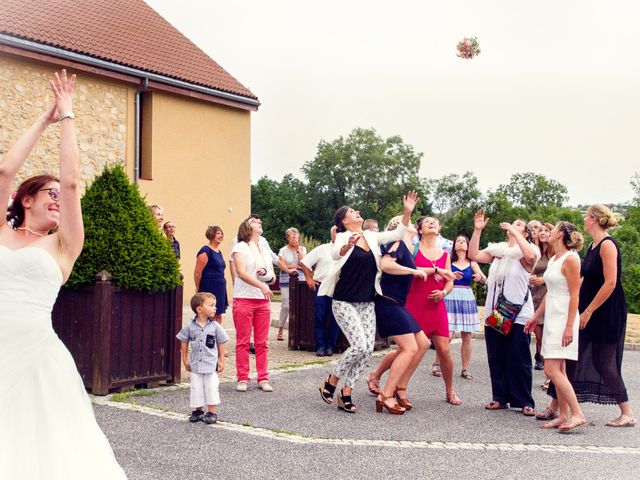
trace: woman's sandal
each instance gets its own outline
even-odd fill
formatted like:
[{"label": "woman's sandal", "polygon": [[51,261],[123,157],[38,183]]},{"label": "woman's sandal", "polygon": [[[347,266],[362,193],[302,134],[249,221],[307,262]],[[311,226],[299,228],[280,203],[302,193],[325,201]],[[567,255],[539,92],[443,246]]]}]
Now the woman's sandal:
[{"label": "woman's sandal", "polygon": [[277,341],[284,341],[283,332],[278,332],[277,337]]},{"label": "woman's sandal", "polygon": [[559,433],[568,433],[579,427],[586,425],[587,423],[586,418],[579,419],[575,417],[571,417],[570,419],[558,427]]},{"label": "woman's sandal", "polygon": [[522,414],[525,416],[530,417],[535,415],[535,409],[534,411],[533,407],[527,406],[522,408]]},{"label": "woman's sandal", "polygon": [[342,410],[348,413],[356,413],[356,407],[353,403],[350,395],[344,395],[342,389],[337,398],[337,407]]},{"label": "woman's sandal", "polygon": [[395,397],[386,397],[381,391],[376,400],[376,412],[381,413],[383,408],[387,410],[387,412],[393,415],[401,415],[405,413],[406,409],[401,406],[397,403],[395,403],[390,406],[385,402]]},{"label": "woman's sandal", "polygon": [[376,396],[381,393],[380,392],[379,385],[379,380],[373,378],[372,374],[369,374],[366,379],[368,389],[371,394]]},{"label": "woman's sandal", "polygon": [[458,406],[462,404],[462,402],[455,392],[451,392],[453,393],[451,395],[447,394],[446,397],[446,402],[454,406]]},{"label": "woman's sandal", "polygon": [[558,428],[567,421],[566,419],[562,419],[558,417],[553,420],[544,424],[539,428],[544,429],[556,429]]},{"label": "woman's sandal", "polygon": [[324,382],[324,385],[319,388],[321,396],[324,402],[328,404],[333,404],[333,397],[335,392],[336,386],[329,383],[331,376],[330,374]]},{"label": "woman's sandal", "polygon": [[547,408],[544,412],[536,414],[536,417],[535,415],[536,420],[543,420],[548,421],[557,418],[557,413],[553,410],[551,408]]},{"label": "woman's sandal", "polygon": [[406,392],[407,389],[405,388],[396,387],[394,394],[394,396],[397,400],[398,404],[406,410],[410,410],[414,407],[413,406],[409,401],[407,397],[400,397],[399,392]]},{"label": "woman's sandal", "polygon": [[637,424],[637,420],[630,416],[626,415],[622,415],[616,419],[606,423],[606,426],[613,427],[632,427]]},{"label": "woman's sandal", "polygon": [[473,378],[473,377],[467,369],[463,369],[460,376],[465,379],[468,380],[472,380]]},{"label": "woman's sandal", "polygon": [[438,363],[434,363],[432,366],[432,375],[436,377],[440,377],[442,376],[442,372],[441,371],[440,366]]},{"label": "woman's sandal", "polygon": [[490,410],[499,410],[506,409],[507,407],[508,406],[497,401],[493,401],[486,405],[485,404],[485,409]]}]

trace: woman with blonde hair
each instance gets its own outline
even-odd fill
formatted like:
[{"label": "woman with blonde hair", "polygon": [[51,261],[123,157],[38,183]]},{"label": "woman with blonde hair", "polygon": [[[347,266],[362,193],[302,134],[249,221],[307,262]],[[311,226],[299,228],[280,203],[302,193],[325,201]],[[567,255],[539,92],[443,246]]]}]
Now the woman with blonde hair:
[{"label": "woman with blonde hair", "polygon": [[[618,244],[608,233],[609,228],[616,226],[618,222],[609,208],[599,204],[594,204],[588,209],[584,218],[584,230],[592,237],[593,241],[588,248],[581,267],[582,283],[580,290],[579,308],[580,314],[580,331],[578,362],[567,364],[567,373],[575,391],[578,401],[602,404],[617,404],[620,409],[620,415],[605,425],[612,427],[625,427],[634,426],[637,422],[632,410],[621,372],[627,317],[626,301],[621,282],[621,256]],[[557,401],[555,399],[547,409],[555,415]],[[556,397],[556,389],[552,382],[548,392],[552,397]]]},{"label": "woman with blonde hair", "polygon": [[281,305],[278,323],[278,328],[277,341],[284,341],[283,329],[289,318],[289,288],[290,274],[297,271],[299,280],[305,281],[305,277],[303,272],[299,267],[300,262],[306,254],[306,248],[299,243],[300,235],[298,229],[291,227],[286,230],[285,237],[287,244],[280,249],[278,255],[279,259],[278,264],[281,270],[279,278],[279,282],[281,297]]},{"label": "woman with blonde hair", "polygon": [[551,429],[558,428],[561,433],[566,433],[587,423],[566,373],[566,360],[578,360],[578,343],[579,321],[578,307],[580,284],[580,259],[577,253],[583,246],[583,238],[574,225],[568,222],[559,222],[551,232],[549,240],[553,247],[555,254],[549,261],[544,275],[547,291],[540,305],[525,327],[525,332],[530,333],[537,324],[537,317],[544,316],[546,325],[543,338],[542,353],[545,359],[544,369],[546,374],[556,385],[561,414],[555,419],[543,425],[542,429]]}]

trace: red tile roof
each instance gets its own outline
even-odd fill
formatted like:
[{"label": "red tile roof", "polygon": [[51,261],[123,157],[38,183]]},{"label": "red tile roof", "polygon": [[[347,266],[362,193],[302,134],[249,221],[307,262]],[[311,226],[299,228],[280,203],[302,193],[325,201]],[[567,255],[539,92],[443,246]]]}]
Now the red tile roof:
[{"label": "red tile roof", "polygon": [[258,98],[142,0],[1,0],[0,13],[0,33],[29,40],[187,82],[253,99]]}]

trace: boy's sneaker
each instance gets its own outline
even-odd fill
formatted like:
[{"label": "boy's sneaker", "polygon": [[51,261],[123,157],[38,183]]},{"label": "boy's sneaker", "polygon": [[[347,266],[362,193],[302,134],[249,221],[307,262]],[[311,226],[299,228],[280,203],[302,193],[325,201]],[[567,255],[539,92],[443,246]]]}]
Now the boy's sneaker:
[{"label": "boy's sneaker", "polygon": [[207,424],[215,424],[217,421],[217,415],[216,413],[208,412],[204,415],[203,421]]},{"label": "boy's sneaker", "polygon": [[204,412],[201,410],[194,410],[189,418],[190,422],[194,423],[202,421],[205,416]]},{"label": "boy's sneaker", "polygon": [[239,381],[237,385],[236,390],[240,392],[246,392],[248,388],[248,382],[244,381]]}]

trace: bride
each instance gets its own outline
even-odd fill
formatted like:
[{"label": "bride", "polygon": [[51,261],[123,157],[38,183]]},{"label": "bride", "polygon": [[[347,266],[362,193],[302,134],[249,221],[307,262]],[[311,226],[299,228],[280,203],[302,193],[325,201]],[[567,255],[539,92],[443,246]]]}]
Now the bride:
[{"label": "bride", "polygon": [[[38,479],[126,479],[125,475],[117,462],[106,438],[96,423],[91,405],[73,359],[52,328],[51,311],[61,285],[68,279],[74,264],[82,249],[84,237],[80,198],[78,156],[72,107],[75,75],[68,78],[65,69],[53,76],[49,84],[56,100],[0,159],[0,462],[3,478]],[[40,175],[25,180],[18,189],[10,207],[6,208],[15,176],[45,130],[55,122],[60,122],[60,180],[50,175]]]}]

